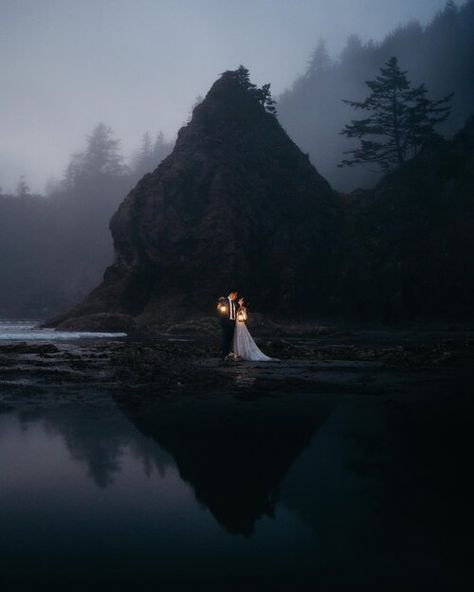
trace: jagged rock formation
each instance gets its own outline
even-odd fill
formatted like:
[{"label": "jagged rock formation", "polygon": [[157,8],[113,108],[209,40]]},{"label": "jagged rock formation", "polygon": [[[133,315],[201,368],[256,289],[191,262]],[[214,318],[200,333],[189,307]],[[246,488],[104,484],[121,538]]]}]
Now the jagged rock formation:
[{"label": "jagged rock formation", "polygon": [[288,312],[321,312],[330,299],[330,289],[334,271],[334,256],[339,238],[337,197],[325,179],[320,176],[307,157],[289,138],[277,120],[242,82],[237,71],[227,71],[215,82],[202,102],[195,107],[191,121],[179,131],[174,151],[152,173],[145,175],[124,200],[110,222],[115,251],[115,261],[105,272],[103,281],[80,305],[46,324],[52,326],[87,328],[126,328],[131,320],[146,325],[186,315],[213,311],[216,298],[235,286],[248,297],[254,310]]},{"label": "jagged rock formation", "polygon": [[371,190],[358,190],[347,196],[345,241],[347,249],[338,276],[338,285],[334,286],[335,306],[342,313],[358,318],[376,318],[386,321],[427,318],[472,318],[474,295],[474,156],[474,115],[450,141],[437,135],[417,156],[386,176]]},{"label": "jagged rock formation", "polygon": [[417,156],[381,179],[372,190],[357,190],[349,194],[336,194],[284,131],[276,118],[240,80],[237,71],[228,71],[214,83],[203,102],[194,109],[191,122],[180,130],[174,151],[152,173],[145,175],[122,203],[110,222],[115,248],[115,261],[105,272],[103,281],[80,305],[44,325],[78,329],[139,330],[175,320],[213,313],[216,298],[235,286],[250,299],[251,310],[267,313],[314,314],[327,313],[359,319],[395,320],[427,318],[472,317],[474,294],[474,141],[474,117],[449,141],[437,135]]}]

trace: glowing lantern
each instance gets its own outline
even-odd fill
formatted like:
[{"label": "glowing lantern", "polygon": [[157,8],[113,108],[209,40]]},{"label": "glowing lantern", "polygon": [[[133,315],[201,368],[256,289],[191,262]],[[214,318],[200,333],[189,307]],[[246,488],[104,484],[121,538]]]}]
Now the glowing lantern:
[{"label": "glowing lantern", "polygon": [[237,313],[237,320],[241,322],[243,322],[247,320],[247,314],[245,309],[240,309]]},{"label": "glowing lantern", "polygon": [[225,299],[222,298],[218,300],[217,307],[217,312],[223,316],[227,314],[228,312],[228,307],[226,302]]}]

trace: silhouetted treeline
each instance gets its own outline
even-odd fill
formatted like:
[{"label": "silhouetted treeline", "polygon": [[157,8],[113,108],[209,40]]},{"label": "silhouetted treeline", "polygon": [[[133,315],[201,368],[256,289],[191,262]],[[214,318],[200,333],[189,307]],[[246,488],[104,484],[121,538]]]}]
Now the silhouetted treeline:
[{"label": "silhouetted treeline", "polygon": [[171,150],[171,146],[160,132],[154,142],[146,132],[141,145],[129,164],[125,164],[120,148],[120,142],[109,127],[101,122],[88,137],[86,149],[73,155],[60,182],[51,182],[46,196],[31,194],[25,177],[20,178],[16,195],[0,195],[0,317],[48,316],[66,308],[81,300],[100,280],[105,269],[111,263],[113,256],[112,238],[108,226],[110,218],[128,192],[143,174],[154,169]]},{"label": "silhouetted treeline", "polygon": [[293,87],[280,96],[277,104],[280,121],[294,141],[308,154],[320,173],[328,179],[335,189],[348,192],[357,187],[373,186],[382,174],[378,168],[361,166],[348,169],[337,168],[337,164],[344,158],[343,151],[354,148],[357,142],[349,139],[340,134],[341,129],[351,120],[361,116],[345,103],[342,99],[363,100],[367,94],[366,80],[375,78],[381,66],[392,56],[396,56],[402,70],[408,71],[408,76],[414,85],[425,83],[431,97],[436,100],[454,91],[451,116],[436,131],[450,137],[463,126],[473,111],[474,95],[474,0],[468,0],[459,8],[450,0],[425,28],[415,20],[396,28],[379,43],[372,41],[364,44],[357,35],[351,35],[337,61],[331,60],[325,48],[325,42],[321,39],[311,56],[305,74],[296,80]]}]

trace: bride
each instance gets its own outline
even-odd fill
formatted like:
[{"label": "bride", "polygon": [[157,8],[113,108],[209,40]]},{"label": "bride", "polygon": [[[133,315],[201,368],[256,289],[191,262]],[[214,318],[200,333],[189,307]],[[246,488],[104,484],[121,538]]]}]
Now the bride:
[{"label": "bride", "polygon": [[234,333],[232,350],[237,358],[250,361],[279,361],[267,356],[260,350],[251,336],[246,326],[247,315],[245,299],[241,297],[238,301],[239,307],[237,311],[235,329]]}]

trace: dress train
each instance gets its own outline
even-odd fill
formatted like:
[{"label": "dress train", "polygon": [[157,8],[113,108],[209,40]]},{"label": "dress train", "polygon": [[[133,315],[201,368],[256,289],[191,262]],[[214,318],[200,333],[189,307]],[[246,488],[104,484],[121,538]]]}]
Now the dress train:
[{"label": "dress train", "polygon": [[247,328],[245,321],[236,320],[236,322],[233,340],[233,345],[232,349],[235,355],[244,360],[253,361],[279,361],[266,355],[259,349]]}]

